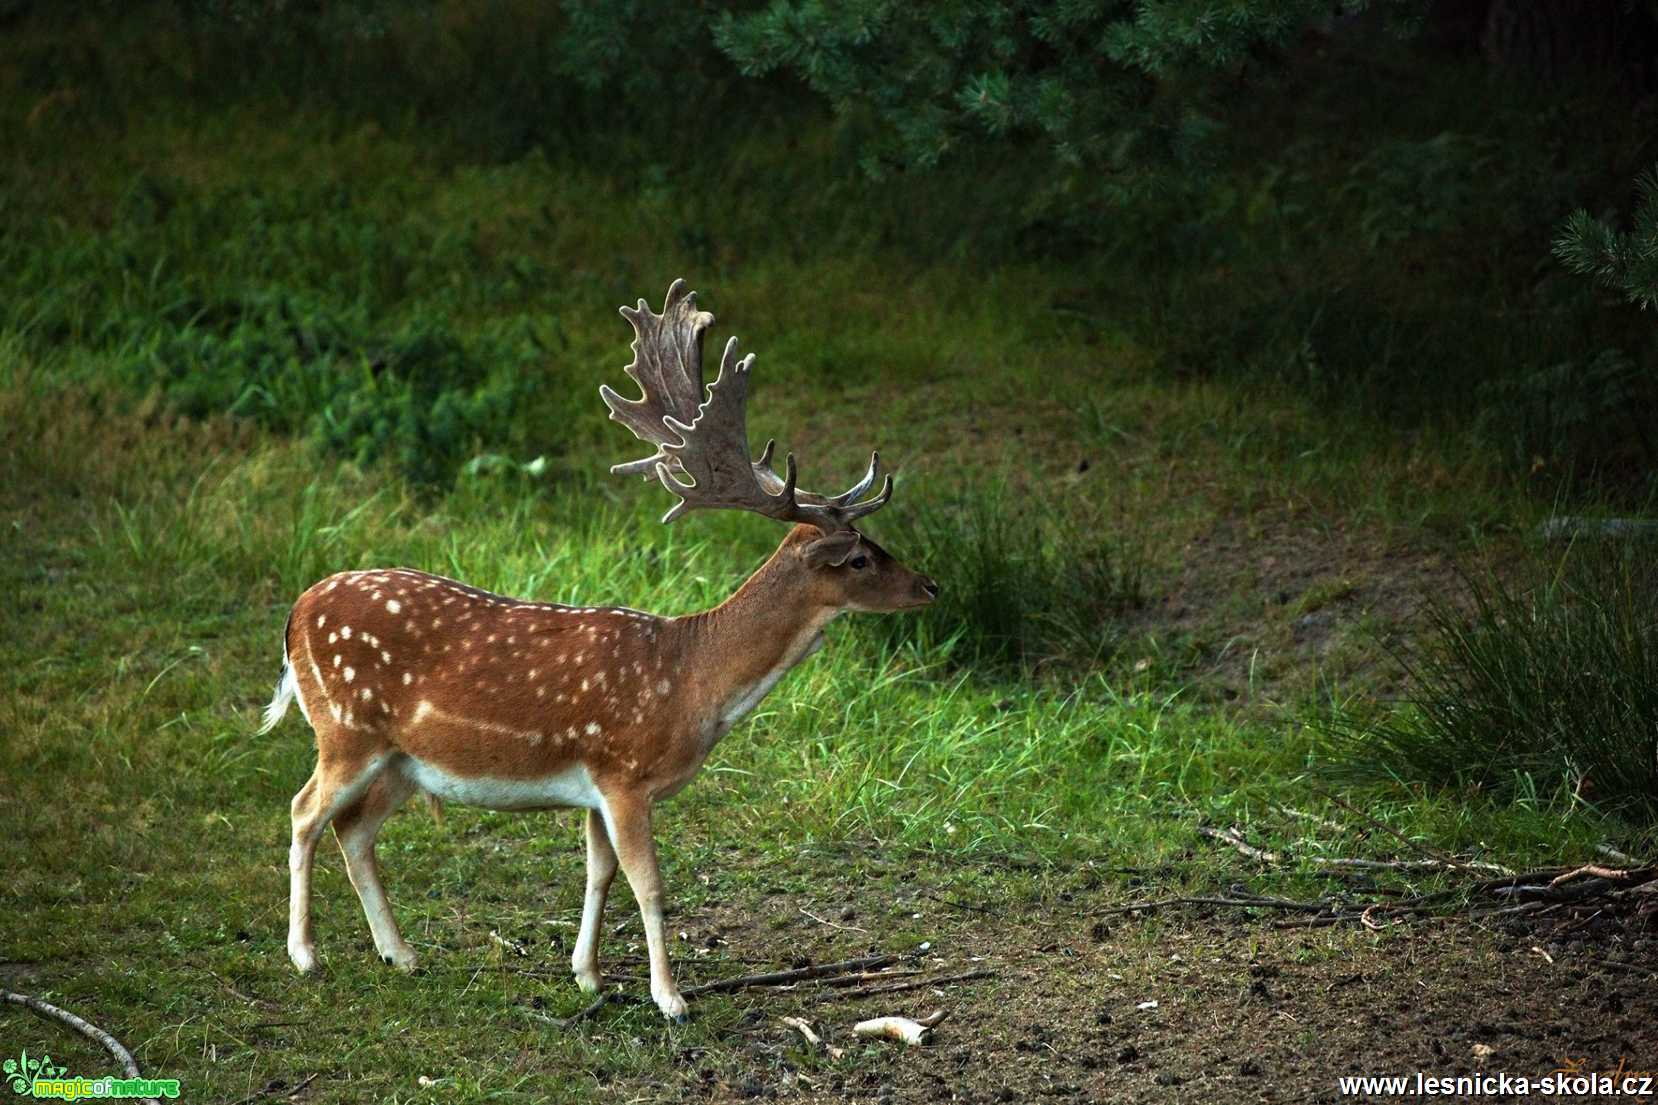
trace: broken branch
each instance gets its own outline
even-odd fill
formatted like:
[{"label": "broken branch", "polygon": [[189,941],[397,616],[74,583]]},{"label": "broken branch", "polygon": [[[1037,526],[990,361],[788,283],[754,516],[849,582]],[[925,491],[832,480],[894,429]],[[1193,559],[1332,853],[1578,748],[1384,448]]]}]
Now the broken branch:
[{"label": "broken branch", "polygon": [[828,1044],[818,1036],[808,1023],[802,1018],[791,1016],[781,1018],[782,1023],[797,1030],[811,1046],[823,1048],[831,1059],[840,1059],[844,1054],[844,1050]]},{"label": "broken branch", "polygon": [[929,978],[919,978],[891,985],[879,986],[869,986],[826,995],[821,1000],[832,1000],[847,999],[919,989],[927,987],[990,977],[994,977],[994,972],[983,967],[959,973]]},{"label": "broken branch", "polygon": [[[844,974],[850,971],[865,971],[896,963],[899,957],[893,954],[881,954],[832,963],[780,971],[746,975],[692,986],[681,990],[682,997],[688,998],[704,994],[730,992],[750,987],[778,986]],[[569,1028],[597,1014],[609,1003],[640,1003],[645,999],[617,990],[610,990],[603,993],[587,1006],[568,1017],[556,1018],[534,1014],[536,1018],[563,1028]]]},{"label": "broken branch", "polygon": [[[7,990],[0,990],[0,1000],[27,1008],[41,1017],[59,1022],[103,1047],[119,1064],[126,1078],[135,1079],[142,1077],[138,1065],[129,1050],[111,1034],[71,1012],[36,997]],[[145,1098],[146,1102],[155,1102],[154,1098]]]}]

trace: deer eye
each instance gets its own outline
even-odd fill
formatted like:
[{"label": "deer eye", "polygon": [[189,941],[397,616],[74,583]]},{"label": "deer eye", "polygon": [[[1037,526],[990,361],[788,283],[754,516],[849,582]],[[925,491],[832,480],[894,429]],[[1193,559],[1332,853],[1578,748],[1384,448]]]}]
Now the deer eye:
[{"label": "deer eye", "polygon": [[868,557],[863,554],[859,554],[851,559],[848,563],[851,568],[855,570],[861,570],[868,566]]}]

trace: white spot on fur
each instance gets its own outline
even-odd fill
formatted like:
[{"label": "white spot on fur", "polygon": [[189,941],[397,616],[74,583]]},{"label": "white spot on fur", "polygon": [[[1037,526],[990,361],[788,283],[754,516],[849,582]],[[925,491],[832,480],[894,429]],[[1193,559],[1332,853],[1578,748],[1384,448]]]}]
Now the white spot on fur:
[{"label": "white spot on fur", "polygon": [[402,676],[402,681],[405,686],[410,685],[413,681],[412,673],[405,671]]},{"label": "white spot on fur", "polygon": [[656,684],[655,689],[658,694],[665,696],[669,694],[672,688],[669,680],[665,679],[661,679]]},{"label": "white spot on fur", "polygon": [[585,725],[585,733],[590,736],[597,736],[601,731],[601,727],[597,722],[591,721]]},{"label": "white spot on fur", "polygon": [[355,676],[354,668],[348,666],[344,668],[343,675],[345,682],[349,683],[353,681]]},{"label": "white spot on fur", "polygon": [[327,617],[327,614],[320,614],[317,619],[316,624],[319,629],[325,625]]},{"label": "white spot on fur", "polygon": [[340,633],[341,637],[348,640],[352,637],[352,629],[348,626],[342,626]]}]

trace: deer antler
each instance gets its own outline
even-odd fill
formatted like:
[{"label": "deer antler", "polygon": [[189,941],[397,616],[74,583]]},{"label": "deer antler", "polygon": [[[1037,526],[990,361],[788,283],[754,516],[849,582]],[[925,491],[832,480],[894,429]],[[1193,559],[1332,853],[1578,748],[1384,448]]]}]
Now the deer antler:
[{"label": "deer antler", "polygon": [[754,355],[736,359],[737,338],[727,340],[718,374],[703,400],[702,339],[714,316],[695,307],[695,295],[677,278],[668,290],[662,314],[653,314],[643,299],[636,308],[620,308],[635,330],[634,359],[625,370],[644,392],[639,400],[628,400],[603,384],[599,391],[614,418],[656,449],[650,456],[611,467],[614,474],[654,474],[680,501],[662,517],[668,523],[690,509],[744,509],[788,522],[807,522],[826,532],[843,529],[886,504],[893,490],[893,478],[887,475],[877,496],[860,502],[879,474],[879,453],[872,453],[868,471],[856,485],[837,496],[824,496],[796,488],[796,467],[792,453],[785,458],[785,475],[779,476],[770,464],[775,442],[769,440],[757,461],[750,456],[746,428],[747,383]]}]

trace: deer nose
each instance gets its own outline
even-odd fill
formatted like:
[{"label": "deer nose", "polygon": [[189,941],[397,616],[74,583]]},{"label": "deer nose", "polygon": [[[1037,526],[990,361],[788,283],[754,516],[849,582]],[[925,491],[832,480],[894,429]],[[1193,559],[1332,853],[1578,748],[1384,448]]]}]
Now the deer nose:
[{"label": "deer nose", "polygon": [[930,577],[922,576],[920,581],[922,589],[930,599],[937,597],[940,591],[939,585]]}]

